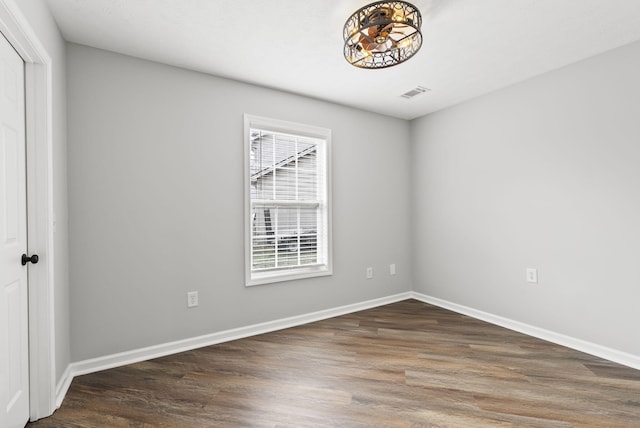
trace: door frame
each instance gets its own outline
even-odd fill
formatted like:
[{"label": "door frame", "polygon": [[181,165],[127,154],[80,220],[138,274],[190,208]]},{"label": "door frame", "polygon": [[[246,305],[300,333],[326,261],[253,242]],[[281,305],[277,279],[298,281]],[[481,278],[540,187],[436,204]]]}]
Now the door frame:
[{"label": "door frame", "polygon": [[52,157],[53,125],[52,63],[51,58],[22,13],[14,0],[0,0],[0,30],[25,62],[25,100],[27,175],[27,222],[29,251],[41,256],[38,265],[29,271],[29,347],[30,419],[34,420],[48,416],[56,409],[55,325],[54,310],[54,266],[53,161]]}]

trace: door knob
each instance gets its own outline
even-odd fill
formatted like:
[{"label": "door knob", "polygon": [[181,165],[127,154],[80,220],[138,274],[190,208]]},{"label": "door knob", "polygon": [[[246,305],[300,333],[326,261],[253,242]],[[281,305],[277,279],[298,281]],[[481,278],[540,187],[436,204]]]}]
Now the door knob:
[{"label": "door knob", "polygon": [[30,262],[33,264],[37,264],[39,260],[39,259],[38,255],[35,255],[35,254],[30,257],[29,257],[25,254],[23,254],[21,258],[21,262],[23,266]]}]

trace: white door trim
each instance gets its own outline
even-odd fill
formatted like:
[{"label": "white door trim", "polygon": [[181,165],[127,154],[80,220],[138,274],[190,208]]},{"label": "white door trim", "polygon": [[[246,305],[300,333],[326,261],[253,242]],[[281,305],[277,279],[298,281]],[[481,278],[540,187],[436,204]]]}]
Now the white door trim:
[{"label": "white door trim", "polygon": [[52,65],[51,58],[22,13],[14,0],[0,0],[0,30],[25,62],[27,175],[28,239],[29,252],[41,256],[36,269],[30,269],[29,282],[30,419],[34,420],[48,416],[55,410],[56,376],[55,356],[54,279],[53,200],[52,159]]}]

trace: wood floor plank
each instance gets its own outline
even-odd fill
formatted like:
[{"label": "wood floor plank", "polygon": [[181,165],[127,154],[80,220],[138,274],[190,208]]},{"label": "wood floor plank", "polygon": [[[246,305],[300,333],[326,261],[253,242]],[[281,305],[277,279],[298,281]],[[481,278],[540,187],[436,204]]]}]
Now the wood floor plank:
[{"label": "wood floor plank", "polygon": [[50,417],[28,425],[32,427],[429,427],[640,427],[640,371],[636,370],[413,300],[408,300],[384,306],[292,328],[112,369],[75,378],[60,409]]}]

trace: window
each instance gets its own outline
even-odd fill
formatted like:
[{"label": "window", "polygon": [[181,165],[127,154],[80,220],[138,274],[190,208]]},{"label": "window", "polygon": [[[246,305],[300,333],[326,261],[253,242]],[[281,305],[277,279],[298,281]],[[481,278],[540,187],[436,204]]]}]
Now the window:
[{"label": "window", "polygon": [[327,129],[247,115],[245,115],[245,174],[246,286],[331,274],[331,218],[329,190],[330,186],[330,145],[331,131]]}]

